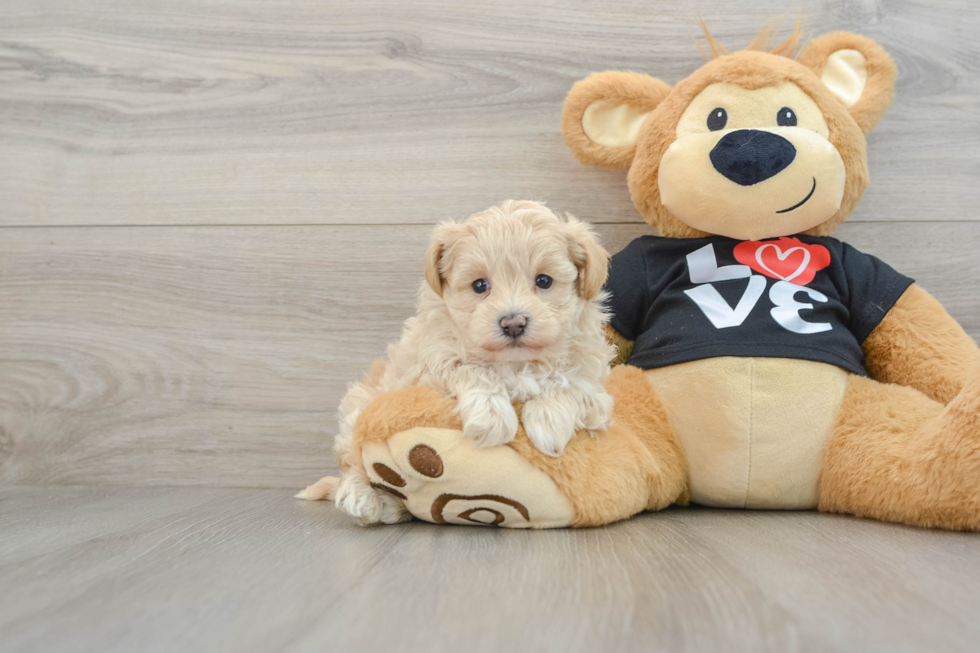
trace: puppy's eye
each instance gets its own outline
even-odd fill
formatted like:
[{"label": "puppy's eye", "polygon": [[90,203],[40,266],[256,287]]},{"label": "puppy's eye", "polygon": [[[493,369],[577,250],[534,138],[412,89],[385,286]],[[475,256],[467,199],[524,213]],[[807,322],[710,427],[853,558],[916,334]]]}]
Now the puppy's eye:
[{"label": "puppy's eye", "polygon": [[485,279],[477,279],[471,284],[474,292],[478,294],[483,294],[489,290],[489,282]]},{"label": "puppy's eye", "polygon": [[553,280],[549,275],[539,274],[535,280],[535,285],[539,288],[543,289],[547,289],[551,287]]},{"label": "puppy's eye", "polygon": [[709,130],[714,131],[720,130],[726,127],[728,117],[725,109],[718,107],[713,110],[709,115],[707,119],[707,125]]},{"label": "puppy's eye", "polygon": [[797,117],[794,111],[787,107],[782,107],[777,114],[777,124],[780,126],[797,126]]}]

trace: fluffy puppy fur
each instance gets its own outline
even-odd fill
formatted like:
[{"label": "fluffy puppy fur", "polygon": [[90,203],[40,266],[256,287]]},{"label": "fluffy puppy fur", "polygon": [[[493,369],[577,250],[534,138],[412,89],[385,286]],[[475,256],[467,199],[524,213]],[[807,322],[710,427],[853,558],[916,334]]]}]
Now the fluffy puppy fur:
[{"label": "fluffy puppy fur", "polygon": [[435,228],[426,257],[425,280],[420,290],[417,315],[406,322],[400,342],[387,347],[388,362],[377,361],[363,381],[352,384],[340,405],[341,432],[334,443],[342,478],[324,479],[296,496],[313,500],[334,496],[337,506],[366,523],[399,521],[410,517],[395,499],[373,488],[352,443],[353,426],[361,412],[380,394],[414,385],[427,385],[456,400],[464,432],[485,447],[512,442],[519,427],[513,401],[523,402],[522,421],[530,441],[544,454],[559,457],[576,430],[603,430],[609,425],[614,401],[603,389],[615,351],[604,336],[608,317],[602,305],[602,287],[607,276],[608,254],[598,243],[589,225],[571,216],[560,217],[539,202],[506,201],[460,223],[446,222]]}]

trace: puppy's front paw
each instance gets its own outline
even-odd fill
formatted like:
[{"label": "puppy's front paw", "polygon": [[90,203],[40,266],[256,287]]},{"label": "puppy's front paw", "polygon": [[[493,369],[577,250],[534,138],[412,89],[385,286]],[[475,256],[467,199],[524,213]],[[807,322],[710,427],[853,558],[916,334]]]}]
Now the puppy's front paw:
[{"label": "puppy's front paw", "polygon": [[511,442],[516,435],[518,427],[518,417],[509,399],[505,394],[493,393],[472,392],[460,397],[457,408],[463,421],[463,430],[465,435],[473,439],[479,446],[490,447]]},{"label": "puppy's front paw", "polygon": [[390,524],[408,520],[412,517],[395,498],[372,487],[369,481],[356,475],[352,474],[342,477],[336,489],[335,503],[337,507],[353,517],[357,518],[362,525],[381,523]]},{"label": "puppy's front paw", "polygon": [[538,450],[550,456],[561,456],[567,444],[575,434],[575,415],[560,403],[551,402],[544,398],[536,398],[530,400],[526,403],[522,412],[522,421],[528,437]]},{"label": "puppy's front paw", "polygon": [[583,419],[585,429],[592,431],[599,431],[606,430],[611,424],[614,405],[614,400],[612,396],[605,392],[599,392],[595,397]]}]

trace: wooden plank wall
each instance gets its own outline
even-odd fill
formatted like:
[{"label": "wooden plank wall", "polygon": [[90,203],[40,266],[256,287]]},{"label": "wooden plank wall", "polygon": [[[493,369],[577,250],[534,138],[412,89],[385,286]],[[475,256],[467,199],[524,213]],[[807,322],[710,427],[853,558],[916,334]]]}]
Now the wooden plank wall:
[{"label": "wooden plank wall", "polygon": [[[334,467],[329,453],[334,408],[345,385],[393,340],[412,308],[430,224],[464,216],[508,197],[540,199],[595,222],[613,252],[648,229],[630,202],[623,173],[584,168],[565,149],[558,130],[562,98],[574,81],[597,69],[637,69],[676,83],[704,61],[691,40],[700,13],[722,42],[738,48],[787,5],[773,0],[596,3],[576,1],[287,2],[3,0],[0,8],[0,482],[39,484],[158,484],[298,487]],[[935,293],[975,338],[980,336],[980,227],[976,207],[980,205],[980,13],[973,2],[827,0],[801,3],[808,37],[843,28],[877,38],[899,65],[897,101],[869,142],[872,188],[838,236],[882,257]]]}]

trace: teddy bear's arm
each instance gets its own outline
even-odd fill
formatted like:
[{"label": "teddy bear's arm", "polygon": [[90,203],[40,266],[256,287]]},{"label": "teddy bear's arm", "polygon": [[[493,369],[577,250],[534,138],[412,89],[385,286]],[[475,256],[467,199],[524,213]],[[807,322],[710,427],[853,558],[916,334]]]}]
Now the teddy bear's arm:
[{"label": "teddy bear's arm", "polygon": [[947,403],[960,392],[971,367],[980,363],[980,350],[977,345],[936,299],[919,286],[912,284],[863,343],[868,372],[875,380],[912,387],[940,402]]},{"label": "teddy bear's arm", "polygon": [[627,339],[616,331],[611,325],[606,325],[606,338],[609,343],[616,347],[617,351],[617,355],[611,362],[612,366],[626,364],[633,350],[634,342]]}]

